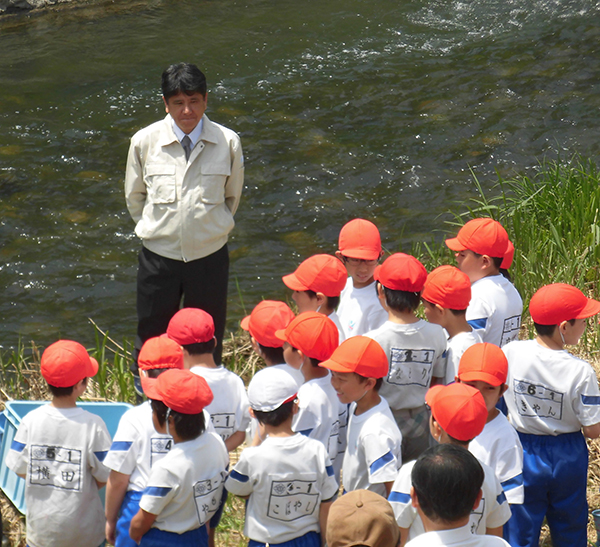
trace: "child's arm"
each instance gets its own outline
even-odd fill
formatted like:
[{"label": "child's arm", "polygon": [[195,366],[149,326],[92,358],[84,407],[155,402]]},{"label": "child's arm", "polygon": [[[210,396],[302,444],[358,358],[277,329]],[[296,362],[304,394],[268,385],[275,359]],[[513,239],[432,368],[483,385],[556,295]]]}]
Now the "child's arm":
[{"label": "child's arm", "polygon": [[138,544],[140,543],[142,536],[149,531],[157,517],[157,516],[140,508],[137,514],[132,519],[129,532],[130,537]]},{"label": "child's arm", "polygon": [[395,481],[389,481],[383,483],[386,489],[386,497],[389,497],[390,493],[391,493],[394,482]]},{"label": "child's arm", "polygon": [[245,438],[245,431],[237,431],[230,436],[225,442],[226,447],[228,452],[232,452],[234,450],[244,442]]},{"label": "child's arm", "polygon": [[595,439],[599,437],[600,435],[600,423],[596,423],[596,424],[588,426],[583,426],[582,429],[584,436],[591,439]]},{"label": "child's arm", "polygon": [[403,547],[406,545],[408,538],[408,534],[409,530],[410,529],[406,528],[399,527],[400,533],[399,547]]},{"label": "child's arm", "polygon": [[326,532],[327,526],[327,521],[330,507],[334,501],[330,500],[328,501],[322,501],[320,505],[319,514],[319,521],[321,533],[321,543],[322,547],[325,547]]},{"label": "child's arm", "polygon": [[490,528],[486,528],[486,535],[490,535],[497,536],[501,538],[503,537],[503,526],[498,526],[500,527]]},{"label": "child's arm", "polygon": [[116,526],[120,509],[128,487],[130,476],[113,470],[111,470],[108,480],[105,497],[105,514],[106,520],[105,535],[108,542],[114,545],[116,538]]}]

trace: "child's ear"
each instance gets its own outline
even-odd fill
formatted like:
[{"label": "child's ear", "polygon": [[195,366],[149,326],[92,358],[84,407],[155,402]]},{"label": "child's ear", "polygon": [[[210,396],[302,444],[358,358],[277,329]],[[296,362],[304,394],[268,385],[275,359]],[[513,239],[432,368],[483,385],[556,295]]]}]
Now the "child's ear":
[{"label": "child's ear", "polygon": [[327,299],[327,298],[323,293],[317,292],[316,295],[317,302],[319,306],[323,306],[326,303]]},{"label": "child's ear", "polygon": [[489,256],[484,254],[483,256],[482,254],[482,269],[487,269],[494,265],[493,259]]},{"label": "child's ear", "polygon": [[254,410],[251,408],[249,408],[249,414],[252,418],[256,418],[256,416]]},{"label": "child's ear", "polygon": [[500,397],[502,397],[507,390],[508,389],[508,385],[507,384],[503,384],[501,387],[500,393]]},{"label": "child's ear", "polygon": [[375,386],[377,382],[378,381],[374,378],[367,378],[367,380],[365,383],[368,390],[370,390],[374,389]]},{"label": "child's ear", "polygon": [[251,337],[251,344],[254,351],[260,356],[262,356],[262,351],[259,346],[257,341],[256,340],[252,335]]},{"label": "child's ear", "polygon": [[414,487],[411,486],[410,493],[411,503],[414,508],[418,508],[419,507],[418,498],[415,491]]},{"label": "child's ear", "polygon": [[343,262],[343,258],[344,258],[342,253],[340,252],[342,251],[337,250],[335,253],[335,255],[339,260]]}]

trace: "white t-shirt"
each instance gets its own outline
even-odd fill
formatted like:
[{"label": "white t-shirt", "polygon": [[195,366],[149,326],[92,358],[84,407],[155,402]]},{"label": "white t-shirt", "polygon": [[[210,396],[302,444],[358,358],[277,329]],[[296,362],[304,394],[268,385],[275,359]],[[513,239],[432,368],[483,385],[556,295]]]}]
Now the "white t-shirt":
[{"label": "white t-shirt", "polygon": [[340,484],[340,479],[343,460],[347,445],[347,429],[348,421],[349,405],[341,403],[338,399],[338,414],[339,426],[338,445],[337,454],[335,460],[332,462],[335,473],[336,481]]},{"label": "white t-shirt", "polygon": [[[495,528],[503,525],[510,519],[511,511],[501,486],[492,469],[480,461],[484,472],[484,481],[482,487],[482,498],[478,507],[471,512],[468,528],[472,534],[485,535],[487,528]],[[409,529],[408,538],[410,540],[425,533],[422,520],[413,506],[410,494],[412,484],[411,479],[411,472],[417,460],[413,460],[402,466],[395,481],[388,499],[391,505],[399,527]]]},{"label": "white t-shirt", "polygon": [[445,373],[445,353],[447,342],[444,330],[439,325],[430,323],[423,320],[410,324],[400,324],[387,321],[378,329],[368,332],[367,336],[377,341],[385,351],[390,365],[388,376],[384,378],[380,393],[394,410],[417,408],[425,404],[425,395],[430,387],[432,376],[443,378]]},{"label": "white t-shirt", "polygon": [[575,357],[564,350],[553,350],[543,347],[535,340],[513,342],[503,348],[509,363],[507,383],[508,389],[504,396],[508,410],[510,422],[519,432],[540,435],[556,435],[578,431],[583,426],[589,426],[600,422],[600,392],[596,375],[589,363]]},{"label": "white t-shirt", "polygon": [[339,343],[343,342],[344,340],[344,336],[342,327],[338,314],[334,310],[328,317],[329,319],[333,321],[336,326],[338,330],[339,336]]},{"label": "white t-shirt", "polygon": [[344,288],[341,293],[340,298],[340,303],[337,309],[337,313],[342,327],[344,340],[351,337],[364,334],[381,326],[388,318],[388,313],[382,306],[377,295],[376,286],[376,281],[363,288],[354,288],[352,277],[349,277]]},{"label": "white t-shirt", "polygon": [[472,440],[469,445],[469,451],[481,462],[493,469],[502,486],[509,504],[522,504],[524,497],[523,474],[523,450],[518,434],[508,421],[505,415],[500,412],[492,421],[486,424],[481,434]]},{"label": "white t-shirt", "polygon": [[141,491],[145,488],[152,466],[169,452],[173,444],[171,435],[158,433],[153,426],[152,417],[152,410],[150,401],[146,401],[139,406],[129,409],[120,419],[118,428],[109,451],[104,462],[106,466],[113,470],[130,476],[128,490]]},{"label": "white t-shirt", "polygon": [[249,497],[247,504],[244,533],[248,538],[259,542],[276,544],[286,542],[312,531],[319,532],[319,515],[320,503],[334,497],[338,489],[331,463],[322,444],[299,434],[288,437],[267,437],[260,446],[246,448],[242,453],[239,461],[231,472],[225,484],[227,490],[236,495]]},{"label": "white t-shirt", "polygon": [[22,420],[6,458],[6,466],[18,474],[26,474],[25,497],[27,508],[27,542],[30,547],[98,547],[104,538],[105,517],[96,481],[107,482],[109,469],[102,463],[111,445],[111,440],[105,424],[101,418],[80,408],[58,409],[47,404],[27,413]]},{"label": "white t-shirt", "polygon": [[466,350],[473,345],[482,342],[481,335],[476,331],[474,330],[470,332],[462,332],[457,334],[453,337],[448,339],[447,344],[447,355],[446,370],[444,382],[447,385],[455,381],[458,370],[460,359]]},{"label": "white t-shirt", "polygon": [[208,522],[217,510],[221,501],[223,484],[227,475],[229,459],[226,447],[218,434],[206,431],[195,439],[175,444],[169,453],[161,460],[154,465],[140,501],[140,508],[158,517],[152,527],[168,532],[182,533],[198,528]]},{"label": "white t-shirt", "polygon": [[244,384],[241,378],[221,365],[215,368],[196,366],[192,367],[190,371],[204,378],[213,392],[213,401],[205,408],[210,414],[213,427],[224,441],[237,431],[245,431],[250,421],[248,398]]},{"label": "white t-shirt", "polygon": [[394,481],[402,461],[401,453],[402,437],[388,404],[382,397],[381,402],[374,407],[360,415],[355,415],[356,403],[350,404],[348,424],[348,442],[343,462],[342,478],[345,492],[361,489],[367,489],[386,497],[387,492],[383,483]]},{"label": "white t-shirt", "polygon": [[496,536],[480,535],[471,534],[469,524],[462,527],[449,530],[428,532],[417,537],[406,544],[406,547],[510,547],[510,545],[503,539]]},{"label": "white t-shirt", "polygon": [[[293,431],[320,441],[325,447],[332,462],[336,460],[338,449],[339,425],[339,400],[331,382],[331,375],[328,370],[327,376],[310,380],[302,385],[298,393],[298,412],[294,417],[292,425]],[[309,364],[304,366],[313,366]]]},{"label": "white t-shirt", "polygon": [[472,297],[466,312],[466,318],[473,329],[478,330],[483,342],[492,343],[501,347],[510,342],[518,339],[523,307],[522,299],[513,284],[502,275],[498,275],[485,277],[473,283],[471,287]]}]

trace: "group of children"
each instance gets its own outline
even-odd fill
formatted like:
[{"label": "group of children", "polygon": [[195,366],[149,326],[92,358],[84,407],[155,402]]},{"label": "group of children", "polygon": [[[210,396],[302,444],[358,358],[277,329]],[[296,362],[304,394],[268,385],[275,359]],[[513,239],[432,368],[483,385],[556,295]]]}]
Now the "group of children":
[{"label": "group of children", "polygon": [[[44,351],[41,367],[53,396],[52,403],[26,415],[18,430],[6,464],[26,479],[28,546],[71,546],[98,547],[105,539],[117,546],[211,545],[228,493],[247,499],[244,530],[251,546],[319,547],[345,519],[329,509],[340,492],[368,490],[389,500],[399,529],[398,545],[412,545],[434,522],[422,499],[414,499],[415,460],[437,443],[473,453],[483,470],[480,494],[463,526],[486,546],[486,536],[503,536],[511,546],[537,546],[543,519],[547,518],[554,546],[586,546],[587,438],[600,436],[600,391],[592,366],[564,351],[566,345],[576,345],[585,330],[585,319],[600,313],[600,304],[566,283],[541,287],[528,306],[537,334],[534,340],[518,341],[523,303],[506,273],[515,249],[502,225],[489,217],[468,222],[446,245],[455,252],[458,266],[442,266],[429,273],[415,257],[398,252],[384,260],[379,232],[372,222],[355,218],[341,229],[337,255],[315,255],[302,262],[294,272],[282,278],[298,308],[298,316],[283,302],[264,300],[240,323],[266,366],[251,379],[247,392],[241,379],[213,360],[215,343],[213,319],[200,309],[182,309],[173,317],[165,334],[147,341],[139,354],[140,377],[147,402],[124,413],[112,443],[102,421],[75,406],[98,365],[76,342],[59,341]],[[246,440],[247,446],[231,470],[228,455]],[[97,491],[106,483],[105,521]],[[439,481],[439,496],[444,497],[445,481]],[[426,320],[416,315],[421,302]]]}]

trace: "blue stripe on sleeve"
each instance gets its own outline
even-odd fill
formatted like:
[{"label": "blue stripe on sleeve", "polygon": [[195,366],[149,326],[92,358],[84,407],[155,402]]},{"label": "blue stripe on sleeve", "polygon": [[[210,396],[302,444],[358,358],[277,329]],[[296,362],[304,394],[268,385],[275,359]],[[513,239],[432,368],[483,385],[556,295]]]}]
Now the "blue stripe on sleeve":
[{"label": "blue stripe on sleeve", "polygon": [[376,460],[371,464],[369,469],[371,474],[375,473],[375,472],[383,467],[387,464],[393,461],[394,457],[389,450],[386,454]]},{"label": "blue stripe on sleeve", "polygon": [[240,473],[234,469],[230,472],[230,477],[233,479],[243,483],[248,482],[249,478],[249,476]]},{"label": "blue stripe on sleeve", "polygon": [[94,452],[94,454],[100,462],[103,462],[106,457],[108,453],[108,451],[97,451],[99,452]]},{"label": "blue stripe on sleeve", "polygon": [[487,322],[487,318],[479,318],[481,319],[468,320],[467,322],[472,328],[477,329],[484,329],[486,326]]},{"label": "blue stripe on sleeve", "polygon": [[400,503],[407,504],[411,502],[411,496],[408,494],[395,491],[392,491],[389,496],[388,499],[389,502],[395,502]]},{"label": "blue stripe on sleeve", "polygon": [[503,505],[502,504],[507,502],[504,492],[501,492],[497,497],[497,501],[499,505]]},{"label": "blue stripe on sleeve", "polygon": [[509,491],[520,486],[523,486],[524,482],[523,475],[522,473],[501,483],[504,491]]},{"label": "blue stripe on sleeve", "polygon": [[26,446],[26,444],[24,443],[19,442],[15,440],[13,440],[11,444],[11,445],[10,449],[15,451],[18,452],[22,452]]},{"label": "blue stripe on sleeve", "polygon": [[332,466],[326,466],[326,471],[328,476],[332,476],[334,475],[334,471]]},{"label": "blue stripe on sleeve", "polygon": [[111,451],[128,451],[131,446],[132,446],[133,442],[125,441],[113,441],[110,448]]},{"label": "blue stripe on sleeve", "polygon": [[591,396],[581,395],[582,401],[583,404],[592,405],[600,405],[600,396]]},{"label": "blue stripe on sleeve", "polygon": [[312,433],[313,429],[312,428],[310,429],[302,430],[297,432],[300,433],[300,434],[307,437]]},{"label": "blue stripe on sleeve", "polygon": [[157,497],[164,497],[173,489],[169,487],[146,487],[143,492],[143,495],[147,495]]}]

